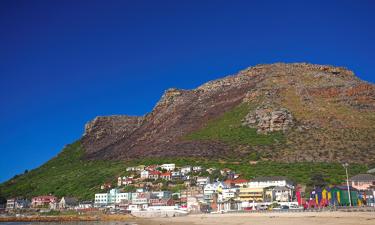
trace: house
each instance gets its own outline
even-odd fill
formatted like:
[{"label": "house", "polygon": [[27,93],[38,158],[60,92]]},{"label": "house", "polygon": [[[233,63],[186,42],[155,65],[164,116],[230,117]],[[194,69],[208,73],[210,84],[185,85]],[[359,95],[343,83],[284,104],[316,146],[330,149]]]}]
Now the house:
[{"label": "house", "polygon": [[153,171],[151,170],[155,170],[160,166],[155,164],[154,165],[150,165],[146,166],[144,170]]},{"label": "house", "polygon": [[141,179],[148,179],[149,175],[149,171],[148,170],[144,170],[142,171],[141,172]]},{"label": "house", "polygon": [[198,172],[202,171],[202,167],[200,166],[193,166],[192,169],[194,172]]},{"label": "house", "polygon": [[77,198],[71,197],[62,197],[59,203],[59,209],[72,209],[78,205],[78,201]]},{"label": "house", "polygon": [[55,196],[49,195],[47,196],[41,196],[33,197],[32,199],[31,206],[34,208],[46,208],[50,206],[50,203],[55,203],[57,202],[57,198]]},{"label": "house", "polygon": [[283,202],[288,202],[292,200],[292,195],[293,191],[292,189],[285,186],[277,186],[273,188],[272,189],[272,201]]},{"label": "house", "polygon": [[218,202],[224,202],[230,199],[234,199],[237,198],[238,192],[238,188],[225,188],[221,190],[218,194]]},{"label": "house", "polygon": [[210,182],[210,178],[208,177],[197,177],[196,181],[197,185],[202,186],[204,186]]},{"label": "house", "polygon": [[192,186],[194,187],[189,187],[185,189],[180,191],[180,196],[181,200],[184,199],[185,199],[185,201],[190,197],[195,197],[199,202],[203,202],[204,196],[204,190],[202,186]]},{"label": "house", "polygon": [[210,175],[211,174],[217,169],[215,168],[211,168],[213,167],[206,169],[206,173],[207,171]]},{"label": "house", "polygon": [[177,179],[181,179],[182,177],[182,175],[180,171],[172,171],[171,173],[172,179],[176,180]]},{"label": "house", "polygon": [[229,173],[233,171],[232,170],[228,168],[223,168],[225,169],[220,170],[220,174],[223,176],[225,176]]},{"label": "house", "polygon": [[145,166],[146,165],[139,165],[135,167],[128,167],[127,166],[126,171],[130,172],[133,171],[140,171],[144,170]]},{"label": "house", "polygon": [[127,172],[136,171],[136,168],[134,167],[127,167],[126,170]]},{"label": "house", "polygon": [[242,202],[253,202],[251,201],[258,202],[263,202],[264,200],[264,190],[263,188],[245,187],[241,187],[239,188],[238,199]]},{"label": "house", "polygon": [[172,195],[173,194],[169,191],[159,191],[157,192],[151,192],[150,198],[157,198],[161,199],[162,198],[167,199],[171,197]]},{"label": "house", "polygon": [[229,179],[225,181],[226,184],[231,187],[240,187],[247,186],[247,185],[249,181],[250,180],[242,179]]},{"label": "house", "polygon": [[169,180],[167,181],[171,180],[172,177],[171,172],[164,172],[166,173],[161,173],[160,176],[160,178],[164,180]]},{"label": "house", "polygon": [[149,202],[150,206],[173,206],[174,204],[174,202],[172,198],[167,198],[169,199],[161,198],[163,199],[156,198],[158,199],[149,199]]},{"label": "house", "polygon": [[285,186],[289,188],[294,189],[294,184],[292,181],[285,177],[281,176],[273,176],[269,177],[260,177],[252,179],[249,183],[248,181],[248,187],[251,188],[262,188],[280,186]]},{"label": "house", "polygon": [[105,193],[101,193],[95,194],[95,199],[94,206],[97,207],[109,206],[118,204],[130,201],[132,197],[132,193],[122,192],[118,189],[114,188],[115,189],[111,189],[109,192]]},{"label": "house", "polygon": [[349,181],[350,186],[362,191],[367,190],[373,188],[375,188],[375,176],[371,174],[359,174],[350,178]]},{"label": "house", "polygon": [[148,179],[152,179],[155,180],[159,179],[159,178],[161,174],[159,171],[155,170],[156,171],[149,171],[148,178]]},{"label": "house", "polygon": [[20,199],[10,198],[12,199],[7,199],[6,206],[6,210],[22,209],[27,208],[30,206],[30,201],[26,199]]},{"label": "house", "polygon": [[112,186],[112,184],[108,182],[106,184],[105,182],[102,186],[101,184],[101,190],[103,190],[110,189]]},{"label": "house", "polygon": [[223,182],[217,182],[213,183],[209,183],[204,186],[204,200],[207,202],[212,202],[214,194],[221,193],[223,189],[225,189],[230,188]]},{"label": "house", "polygon": [[191,172],[192,172],[192,167],[190,166],[183,166],[183,168],[182,166],[180,170],[182,174],[187,174]]},{"label": "house", "polygon": [[173,171],[175,168],[176,167],[175,164],[163,164],[159,167],[162,169],[164,169],[168,171]]},{"label": "house", "polygon": [[79,209],[89,209],[93,207],[93,202],[91,201],[81,201],[80,203],[79,201],[78,208]]},{"label": "house", "polygon": [[117,185],[120,186],[125,186],[129,185],[133,183],[133,177],[129,177],[123,176],[125,177],[118,177],[118,181]]}]

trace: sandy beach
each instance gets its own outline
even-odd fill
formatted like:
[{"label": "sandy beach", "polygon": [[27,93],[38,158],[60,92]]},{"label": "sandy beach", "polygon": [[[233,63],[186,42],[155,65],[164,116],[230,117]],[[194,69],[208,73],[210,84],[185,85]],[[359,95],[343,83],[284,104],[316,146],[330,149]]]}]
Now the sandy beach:
[{"label": "sandy beach", "polygon": [[172,224],[181,225],[193,224],[198,225],[215,225],[219,224],[232,225],[269,225],[273,224],[284,225],[328,225],[375,225],[375,212],[313,212],[293,213],[287,212],[289,213],[269,213],[261,214],[263,213],[245,214],[214,214],[192,215],[182,217],[162,218],[143,219],[135,222],[140,225],[168,225]]}]

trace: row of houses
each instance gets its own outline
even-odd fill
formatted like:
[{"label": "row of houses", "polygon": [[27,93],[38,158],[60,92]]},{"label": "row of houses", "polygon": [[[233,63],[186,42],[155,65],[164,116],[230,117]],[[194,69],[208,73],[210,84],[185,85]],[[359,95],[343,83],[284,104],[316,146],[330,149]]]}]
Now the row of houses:
[{"label": "row of houses", "polygon": [[217,209],[221,205],[236,202],[236,209],[241,210],[250,207],[251,203],[254,208],[254,202],[271,202],[275,201],[282,202],[288,202],[292,201],[294,192],[294,183],[285,177],[263,177],[251,180],[238,179],[214,182],[210,183],[209,177],[200,177],[197,181],[197,185],[188,187],[177,193],[172,193],[168,191],[164,191],[154,192],[143,189],[138,189],[135,193],[127,192],[121,192],[121,189],[114,188],[107,192],[95,194],[95,207],[100,207],[123,208],[129,210],[140,210],[155,206],[170,206],[175,204],[190,211],[201,211],[203,206],[210,209]]},{"label": "row of houses", "polygon": [[32,208],[37,209],[45,208],[54,209],[64,210],[71,209],[85,209],[94,207],[92,201],[84,201],[78,202],[77,198],[71,197],[63,197],[60,199],[52,195],[46,195],[44,196],[39,196],[33,197],[31,201],[27,199],[11,198],[7,200],[6,206],[6,210],[11,211],[11,210],[22,209]]}]

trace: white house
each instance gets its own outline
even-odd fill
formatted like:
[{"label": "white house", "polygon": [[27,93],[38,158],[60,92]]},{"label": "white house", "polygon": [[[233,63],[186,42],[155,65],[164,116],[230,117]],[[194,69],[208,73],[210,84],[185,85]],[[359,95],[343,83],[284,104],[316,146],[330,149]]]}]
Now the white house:
[{"label": "white house", "polygon": [[200,166],[193,166],[192,170],[195,172],[200,172],[202,169],[202,167]]},{"label": "white house", "polygon": [[202,186],[204,186],[210,182],[210,178],[208,177],[197,177],[196,181],[197,185]]},{"label": "white house", "polygon": [[273,200],[279,202],[287,202],[291,201],[292,195],[292,189],[289,188],[285,186],[278,186],[272,189],[273,195]]},{"label": "white house", "polygon": [[115,202],[118,203],[125,203],[130,201],[132,196],[131,193],[117,193]]},{"label": "white house", "polygon": [[212,201],[213,197],[214,194],[218,194],[219,192],[221,193],[223,189],[229,189],[229,187],[223,182],[217,182],[213,183],[209,183],[204,186],[204,199],[207,203],[208,202]]},{"label": "white house", "polygon": [[117,195],[120,194],[119,189],[113,188],[115,189],[111,189],[108,193],[101,193],[95,194],[95,207],[100,207],[105,206],[112,205],[116,203]]},{"label": "white house", "polygon": [[275,177],[261,177],[255,178],[248,182],[248,187],[251,188],[259,188],[274,187],[278,186],[279,187],[287,187],[293,189],[294,189],[294,185],[292,181],[285,177],[277,176],[273,176]]},{"label": "white house", "polygon": [[220,191],[222,192],[219,192],[218,197],[218,201],[222,202],[226,201],[230,199],[234,199],[236,198],[239,191],[239,189],[237,188],[225,188]]},{"label": "white house", "polygon": [[118,177],[118,181],[117,185],[120,186],[124,186],[122,185],[126,186],[133,183],[133,177],[129,177],[123,176],[125,177]]},{"label": "white house", "polygon": [[173,171],[175,168],[176,167],[175,164],[162,164],[160,167],[163,169],[170,171]]},{"label": "white house", "polygon": [[180,170],[182,174],[186,174],[191,172],[192,171],[192,167],[190,166],[184,166],[183,168],[182,166]]},{"label": "white house", "polygon": [[109,200],[108,195],[110,194],[106,193],[98,193],[96,194],[95,195],[95,201],[94,199],[95,207],[107,206],[105,205],[109,204]]},{"label": "white house", "polygon": [[62,197],[62,198],[59,203],[59,209],[71,209],[75,208],[78,204],[78,202],[77,198],[71,197]]},{"label": "white house", "polygon": [[149,171],[148,170],[144,170],[142,171],[141,172],[141,179],[148,179],[149,175]]}]

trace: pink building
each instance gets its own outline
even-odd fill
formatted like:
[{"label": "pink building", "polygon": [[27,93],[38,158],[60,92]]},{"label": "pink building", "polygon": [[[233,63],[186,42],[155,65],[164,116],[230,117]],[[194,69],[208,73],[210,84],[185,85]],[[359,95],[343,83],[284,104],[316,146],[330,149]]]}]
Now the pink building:
[{"label": "pink building", "polygon": [[375,188],[375,176],[370,174],[359,174],[355,176],[354,176],[351,178],[350,178],[349,182],[351,186],[359,190],[367,190],[371,188]]},{"label": "pink building", "polygon": [[49,207],[50,203],[56,203],[57,199],[55,196],[37,196],[32,198],[32,202],[31,204],[33,208],[48,207]]}]

